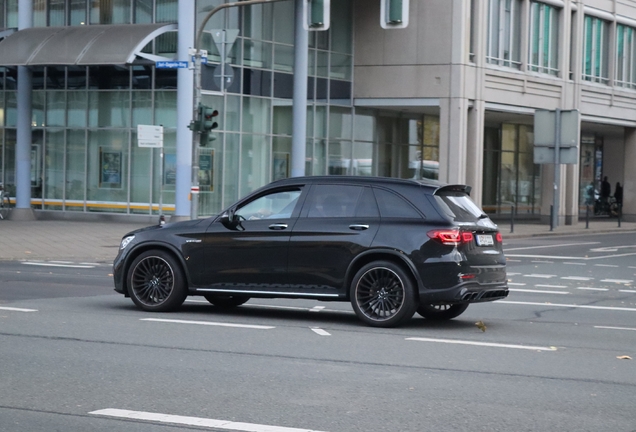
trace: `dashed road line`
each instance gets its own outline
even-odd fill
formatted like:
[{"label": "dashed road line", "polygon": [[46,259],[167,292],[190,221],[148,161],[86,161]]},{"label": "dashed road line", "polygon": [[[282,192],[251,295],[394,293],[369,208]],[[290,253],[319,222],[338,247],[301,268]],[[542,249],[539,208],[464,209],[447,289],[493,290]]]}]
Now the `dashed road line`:
[{"label": "dashed road line", "polygon": [[568,276],[566,277],[561,277],[561,279],[565,280],[584,281],[589,281],[594,279],[595,278],[590,277]]},{"label": "dashed road line", "polygon": [[313,308],[309,309],[309,312],[319,312],[325,309],[325,306],[314,306]]},{"label": "dashed road line", "polygon": [[533,263],[538,263],[551,264],[555,263],[552,261],[536,260],[530,261]]},{"label": "dashed road line", "polygon": [[602,326],[594,326],[594,328],[601,329],[621,330],[625,330],[636,331],[636,328],[626,328],[620,327]]},{"label": "dashed road line", "polygon": [[508,285],[511,286],[525,286],[528,284],[524,283],[520,283],[508,282]]},{"label": "dashed road line", "polygon": [[556,275],[538,274],[526,274],[522,276],[526,277],[541,278],[547,279],[551,278],[556,277]]},{"label": "dashed road line", "polygon": [[619,292],[630,293],[636,293],[636,290],[625,290],[627,289],[623,290],[624,289],[620,290],[619,291]]},{"label": "dashed road line", "polygon": [[578,246],[587,245],[600,244],[600,242],[580,242],[576,243],[561,244],[551,245],[547,245],[533,246],[513,248],[505,248],[504,252],[511,251],[520,250],[539,249],[561,247]]},{"label": "dashed road line", "polygon": [[618,265],[602,264],[594,264],[594,266],[603,267],[617,268],[619,267]]},{"label": "dashed road line", "polygon": [[11,307],[4,307],[0,306],[0,310],[12,311],[19,312],[38,312],[38,310],[34,309],[19,308]]},{"label": "dashed road line", "polygon": [[577,287],[576,289],[582,290],[597,291],[609,291],[609,289],[605,288],[586,287]]},{"label": "dashed road line", "polygon": [[539,284],[535,284],[535,287],[548,288],[552,288],[563,289],[568,288],[567,286],[559,285],[555,285]]},{"label": "dashed road line", "polygon": [[330,336],[332,335],[328,332],[322,329],[318,328],[311,328],[312,331],[319,335],[324,336]]},{"label": "dashed road line", "polygon": [[140,321],[160,322],[165,323],[185,324],[198,325],[211,326],[230,327],[241,328],[260,329],[265,330],[269,329],[273,329],[276,327],[272,326],[253,325],[243,324],[226,323],[216,322],[200,321],[178,320],[164,319],[148,318],[144,318]]},{"label": "dashed road line", "polygon": [[603,282],[610,283],[625,284],[629,284],[633,282],[633,280],[614,279],[604,279],[600,281]]},{"label": "dashed road line", "polygon": [[561,304],[546,302],[541,303],[539,302],[524,302],[504,300],[500,300],[493,302],[495,303],[520,305],[535,306],[562,308],[579,308],[583,309],[606,310],[636,312],[636,308],[615,307],[603,306],[582,305],[570,304]]},{"label": "dashed road line", "polygon": [[562,263],[568,265],[574,265],[585,266],[588,264],[584,263],[567,262]]},{"label": "dashed road line", "polygon": [[478,342],[462,340],[437,339],[429,338],[424,338],[415,337],[411,338],[406,338],[405,340],[413,341],[430,342],[442,343],[451,344],[458,344],[479,346],[504,348],[519,349],[531,350],[536,351],[555,351],[558,349],[555,347],[547,347],[531,346],[508,344],[495,343],[483,342]]},{"label": "dashed road line", "polygon": [[227,430],[231,430],[253,432],[320,432],[304,428],[300,429],[280,426],[265,425],[214,419],[184,416],[148,412],[117,409],[109,408],[90,412],[87,414],[127,419],[143,420],[152,422],[183,425]]},{"label": "dashed road line", "polygon": [[570,292],[558,291],[547,291],[541,290],[521,289],[509,289],[509,291],[520,292],[534,293],[549,294],[570,294]]},{"label": "dashed road line", "polygon": [[92,265],[80,264],[69,264],[50,262],[43,262],[25,261],[20,262],[25,265],[40,266],[52,267],[75,268],[93,268],[97,265],[91,264]]}]

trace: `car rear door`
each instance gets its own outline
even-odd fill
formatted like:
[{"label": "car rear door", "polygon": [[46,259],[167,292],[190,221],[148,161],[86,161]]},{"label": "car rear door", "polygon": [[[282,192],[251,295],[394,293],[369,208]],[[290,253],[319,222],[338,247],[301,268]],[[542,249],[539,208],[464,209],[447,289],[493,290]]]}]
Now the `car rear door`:
[{"label": "car rear door", "polygon": [[370,246],[378,230],[380,223],[378,208],[371,188],[359,185],[333,184],[314,184],[311,189],[298,219],[292,231],[290,240],[288,272],[291,289],[306,293],[329,296],[341,295],[347,269],[354,258]]}]

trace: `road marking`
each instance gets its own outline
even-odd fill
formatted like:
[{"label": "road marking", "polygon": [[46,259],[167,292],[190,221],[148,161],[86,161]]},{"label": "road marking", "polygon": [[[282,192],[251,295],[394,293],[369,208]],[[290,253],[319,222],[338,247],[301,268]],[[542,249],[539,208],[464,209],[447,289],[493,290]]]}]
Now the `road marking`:
[{"label": "road marking", "polygon": [[320,432],[304,428],[303,429],[266,425],[256,424],[204,418],[173,415],[147,412],[116,409],[110,408],[89,412],[88,414],[120,418],[151,421],[161,423],[167,423],[201,427],[250,432]]},{"label": "road marking", "polygon": [[627,330],[636,331],[636,328],[625,328],[619,327],[601,326],[595,326],[593,327],[599,329],[603,329],[622,330]]},{"label": "road marking", "polygon": [[521,262],[521,260],[516,260],[510,259],[507,257],[506,256],[506,261],[509,262]]},{"label": "road marking", "polygon": [[572,276],[569,276],[565,277],[561,277],[561,279],[566,280],[585,281],[593,280],[595,278],[589,277],[584,277]]},{"label": "road marking", "polygon": [[609,291],[609,289],[603,288],[585,287],[577,287],[577,289],[582,290],[599,291]]},{"label": "road marking", "polygon": [[537,274],[527,274],[522,276],[526,277],[541,278],[547,279],[552,278],[557,276],[555,275]]},{"label": "road marking", "polygon": [[527,284],[525,283],[520,283],[508,282],[508,285],[511,286],[524,286]]},{"label": "road marking", "polygon": [[628,268],[635,269],[636,269],[636,266],[628,266]]},{"label": "road marking", "polygon": [[406,338],[405,340],[419,341],[426,342],[432,342],[452,344],[459,344],[479,346],[493,347],[506,348],[519,349],[547,351],[554,351],[558,350],[554,347],[545,347],[529,346],[521,345],[503,344],[497,343],[479,342],[459,340],[438,339],[413,337],[414,338]]},{"label": "road marking", "polygon": [[553,285],[539,284],[535,284],[535,287],[548,288],[556,288],[561,289],[568,288],[567,286],[559,285]]},{"label": "road marking", "polygon": [[202,325],[211,326],[234,327],[242,328],[261,329],[272,329],[276,327],[271,326],[251,325],[241,324],[200,321],[176,320],[166,319],[146,318],[144,319],[139,319],[142,321],[163,322],[168,323],[185,324]]},{"label": "road marking", "polygon": [[617,268],[620,266],[616,265],[602,264],[594,264],[594,266],[605,267]]},{"label": "road marking", "polygon": [[316,306],[310,309],[309,308],[309,312],[319,312],[326,308],[324,307],[326,306]]},{"label": "road marking", "polygon": [[51,262],[39,262],[27,261],[23,261],[22,264],[26,265],[41,266],[53,267],[76,268],[93,268],[96,266],[92,265],[67,264],[63,264]]},{"label": "road marking", "polygon": [[636,290],[619,290],[619,292],[632,293],[636,293]]},{"label": "road marking", "polygon": [[569,292],[557,291],[545,291],[539,290],[521,289],[509,289],[509,291],[522,292],[534,293],[551,294],[570,294]]},{"label": "road marking", "polygon": [[543,263],[552,264],[555,262],[551,261],[538,260],[534,260],[530,262],[535,263]]},{"label": "road marking", "polygon": [[579,308],[587,309],[604,310],[625,311],[632,312],[636,312],[636,308],[613,307],[599,306],[580,305],[568,304],[559,304],[546,302],[542,303],[536,302],[523,302],[503,300],[499,300],[494,303],[525,305],[552,307]]},{"label": "road marking", "polygon": [[516,254],[508,254],[506,251],[506,257],[526,258],[547,259],[557,259],[562,260],[560,259],[577,260],[584,260],[587,258],[568,256],[558,256],[538,255]]},{"label": "road marking", "polygon": [[507,272],[507,275],[510,276],[520,275],[522,273]]},{"label": "road marking", "polygon": [[575,265],[584,266],[588,264],[583,263],[566,262],[565,262],[563,264],[571,265]]},{"label": "road marking", "polygon": [[331,334],[324,330],[319,328],[311,328],[311,330],[319,335],[324,336],[331,336]]},{"label": "road marking", "polygon": [[18,308],[10,307],[0,307],[0,310],[14,311],[21,312],[36,312],[39,310],[33,309]]},{"label": "road marking", "polygon": [[531,246],[527,247],[511,248],[505,248],[504,252],[507,254],[508,251],[521,250],[535,249],[548,248],[561,247],[576,246],[585,245],[600,244],[600,242],[581,242],[577,243],[561,244],[553,245]]},{"label": "road marking", "polygon": [[633,282],[633,280],[612,279],[604,279],[600,281],[603,282],[613,283],[622,284],[628,284]]}]

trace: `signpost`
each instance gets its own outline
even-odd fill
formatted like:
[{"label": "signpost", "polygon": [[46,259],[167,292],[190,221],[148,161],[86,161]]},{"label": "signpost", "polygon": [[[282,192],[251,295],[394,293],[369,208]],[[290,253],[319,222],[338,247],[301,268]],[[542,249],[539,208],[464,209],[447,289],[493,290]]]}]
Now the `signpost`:
[{"label": "signpost", "polygon": [[560,164],[577,164],[579,156],[580,114],[578,110],[565,110],[557,109],[553,111],[543,110],[536,110],[534,118],[534,164],[554,164],[554,186],[553,207],[551,217],[551,230],[558,226],[559,205],[560,169]]},{"label": "signpost", "polygon": [[[163,126],[147,125],[138,125],[137,130],[137,136],[138,146],[141,148],[152,148],[151,159],[154,160],[154,148],[160,148],[160,171],[159,176],[160,180],[159,203],[159,214],[162,215],[163,178],[163,160],[164,156],[163,149]],[[152,193],[151,191],[150,200],[150,211],[152,214]]]}]

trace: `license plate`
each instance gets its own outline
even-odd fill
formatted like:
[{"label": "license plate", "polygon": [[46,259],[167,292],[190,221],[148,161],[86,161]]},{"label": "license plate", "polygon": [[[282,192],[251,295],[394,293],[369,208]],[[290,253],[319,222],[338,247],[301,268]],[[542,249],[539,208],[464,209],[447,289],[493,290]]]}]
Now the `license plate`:
[{"label": "license plate", "polygon": [[476,238],[476,242],[478,246],[490,246],[494,245],[494,243],[492,235],[477,235]]}]

